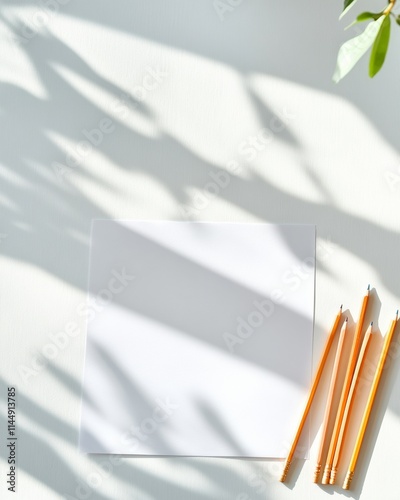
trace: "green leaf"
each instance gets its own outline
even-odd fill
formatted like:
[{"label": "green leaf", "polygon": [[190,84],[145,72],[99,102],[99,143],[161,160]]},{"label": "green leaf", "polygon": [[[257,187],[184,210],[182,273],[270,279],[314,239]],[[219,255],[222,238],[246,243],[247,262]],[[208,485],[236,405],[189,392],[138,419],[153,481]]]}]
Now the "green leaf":
[{"label": "green leaf", "polygon": [[396,23],[400,25],[400,16],[399,14],[396,18]]},{"label": "green leaf", "polygon": [[346,14],[354,5],[358,0],[345,0],[344,3],[344,8],[339,18],[339,20],[343,18]]},{"label": "green leaf", "polygon": [[382,12],[378,13],[368,12],[364,12],[360,14],[356,17],[357,22],[362,22],[366,20],[371,19],[377,20],[378,18],[382,16]]},{"label": "green leaf", "polygon": [[386,16],[382,16],[377,20],[369,23],[364,32],[356,37],[345,42],[339,49],[336,67],[333,77],[333,81],[336,83],[340,81],[356,64],[372,45],[380,29],[383,22],[386,18]]},{"label": "green leaf", "polygon": [[344,0],[344,5],[343,10],[345,10],[355,1],[357,0]]},{"label": "green leaf", "polygon": [[358,23],[371,19],[375,20],[379,19],[380,16],[381,18],[382,13],[364,12],[360,14],[359,14],[355,20],[348,26],[345,28],[346,30]]},{"label": "green leaf", "polygon": [[377,35],[374,43],[372,48],[369,67],[369,75],[372,79],[379,71],[384,63],[389,44],[390,36],[391,24],[389,15],[387,15],[384,20]]}]

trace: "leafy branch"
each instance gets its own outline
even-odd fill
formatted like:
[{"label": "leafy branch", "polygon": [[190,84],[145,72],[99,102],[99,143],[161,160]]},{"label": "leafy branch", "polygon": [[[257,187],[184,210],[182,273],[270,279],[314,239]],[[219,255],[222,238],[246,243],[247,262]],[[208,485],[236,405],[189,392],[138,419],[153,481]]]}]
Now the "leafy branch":
[{"label": "leafy branch", "polygon": [[[395,19],[396,23],[400,25],[400,16],[396,15],[392,12],[397,0],[389,0],[385,9],[377,13],[366,11],[358,15],[354,21],[347,28],[366,21],[370,21],[364,31],[359,35],[345,42],[339,49],[336,67],[333,77],[334,82],[339,82],[344,76],[348,74],[355,65],[368,50],[372,46],[369,64],[369,77],[374,77],[381,69],[385,60],[389,44],[391,28],[391,17]],[[344,6],[343,11],[339,19],[345,16],[358,0],[344,0]]]}]

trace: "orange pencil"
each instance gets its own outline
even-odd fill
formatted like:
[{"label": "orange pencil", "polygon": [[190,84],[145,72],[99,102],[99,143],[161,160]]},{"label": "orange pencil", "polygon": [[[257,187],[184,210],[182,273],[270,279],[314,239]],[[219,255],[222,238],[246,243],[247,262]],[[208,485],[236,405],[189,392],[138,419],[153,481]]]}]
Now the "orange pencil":
[{"label": "orange pencil", "polygon": [[322,457],[324,445],[326,438],[327,431],[333,400],[334,393],[337,381],[338,373],[344,344],[345,334],[347,327],[348,320],[347,316],[342,326],[335,357],[327,400],[323,423],[323,428],[314,474],[313,482],[317,484],[322,464]]},{"label": "orange pencil", "polygon": [[329,484],[331,470],[338,437],[347,399],[356,363],[361,339],[362,328],[368,303],[369,297],[370,285],[368,285],[367,291],[363,299],[360,314],[355,333],[351,349],[349,360],[339,404],[329,448],[325,467],[322,482],[322,484]]},{"label": "orange pencil", "polygon": [[353,401],[353,397],[355,393],[357,385],[359,381],[359,375],[361,371],[371,336],[373,323],[371,323],[365,334],[358,358],[347,400],[339,434],[332,467],[330,479],[329,483],[333,485],[335,482],[338,466],[344,440],[345,432],[346,432]]},{"label": "orange pencil", "polygon": [[297,445],[303,428],[311,406],[322,372],[338,326],[342,313],[342,305],[337,315],[330,333],[326,341],[322,356],[319,363],[308,397],[302,417],[287,457],[285,461],[282,473],[280,478],[280,482],[285,482],[294,454]]},{"label": "orange pencil", "polygon": [[375,398],[388,353],[391,341],[392,340],[397,323],[398,317],[398,312],[397,310],[395,318],[391,323],[388,333],[386,335],[376,371],[374,377],[370,392],[360,427],[351,459],[343,486],[345,490],[349,489],[353,478],[356,465],[368,422]]}]

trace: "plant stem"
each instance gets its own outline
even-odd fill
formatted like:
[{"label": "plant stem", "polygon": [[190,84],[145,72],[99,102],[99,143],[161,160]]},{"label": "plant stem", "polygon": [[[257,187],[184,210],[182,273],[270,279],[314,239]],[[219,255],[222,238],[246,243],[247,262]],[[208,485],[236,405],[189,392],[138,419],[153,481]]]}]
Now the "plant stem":
[{"label": "plant stem", "polygon": [[397,0],[389,0],[389,4],[385,10],[384,10],[382,14],[387,16],[388,15],[390,14],[395,5]]}]

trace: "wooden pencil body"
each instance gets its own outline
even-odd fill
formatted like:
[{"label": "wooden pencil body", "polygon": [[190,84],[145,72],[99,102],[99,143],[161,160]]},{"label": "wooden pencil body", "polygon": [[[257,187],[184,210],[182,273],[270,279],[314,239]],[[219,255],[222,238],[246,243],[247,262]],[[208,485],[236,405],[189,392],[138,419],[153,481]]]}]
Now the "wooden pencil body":
[{"label": "wooden pencil body", "polygon": [[322,484],[328,484],[330,479],[331,470],[339,434],[348,394],[350,389],[352,378],[355,368],[360,344],[362,328],[368,303],[369,295],[369,287],[365,296],[364,296],[358,321],[351,349],[348,366],[346,372],[345,379],[340,399],[330,443],[322,481]]},{"label": "wooden pencil body", "polygon": [[346,403],[336,446],[329,483],[334,485],[336,478],[336,476],[340,458],[348,423],[354,398],[354,397],[359,380],[359,376],[364,363],[371,336],[372,328],[372,324],[368,329],[364,337],[363,342],[358,357],[357,362]]},{"label": "wooden pencil body", "polygon": [[347,328],[347,317],[341,330],[333,367],[327,401],[324,415],[322,432],[319,450],[313,479],[314,483],[317,483],[322,465],[322,456],[327,433],[328,426],[331,413],[332,406],[335,389],[337,381],[340,363],[342,355],[345,337],[345,333]]},{"label": "wooden pencil body", "polygon": [[365,409],[356,441],[349,465],[345,480],[343,485],[343,489],[348,490],[352,481],[357,461],[371,412],[375,399],[377,391],[390,346],[398,320],[398,312],[395,319],[392,322],[389,330],[386,336],[379,360]]},{"label": "wooden pencil body", "polygon": [[315,375],[313,381],[306,403],[302,416],[287,457],[284,463],[283,469],[280,478],[280,482],[285,482],[294,454],[296,448],[303,428],[309,412],[319,381],[335,335],[342,313],[342,307],[341,307],[336,317],[332,328],[326,341],[322,355]]}]

